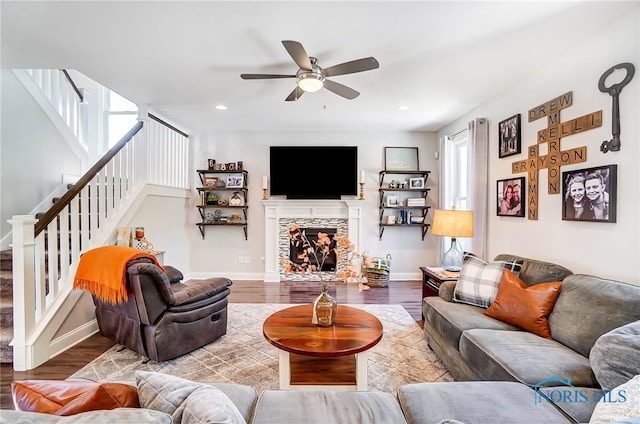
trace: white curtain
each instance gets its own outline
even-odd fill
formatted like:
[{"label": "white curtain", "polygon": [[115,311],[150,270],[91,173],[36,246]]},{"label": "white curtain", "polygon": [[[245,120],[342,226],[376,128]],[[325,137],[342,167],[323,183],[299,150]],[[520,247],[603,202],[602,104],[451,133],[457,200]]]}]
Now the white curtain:
[{"label": "white curtain", "polygon": [[468,137],[469,149],[468,153],[469,161],[468,183],[469,191],[468,202],[470,209],[474,211],[474,236],[472,240],[471,251],[483,258],[486,258],[486,244],[488,204],[488,143],[489,139],[488,120],[485,118],[477,118],[469,122],[468,127]]},{"label": "white curtain", "polygon": [[[439,165],[439,208],[448,209],[455,204],[463,209],[474,211],[474,237],[470,239],[463,238],[458,240],[464,250],[472,252],[484,258],[486,253],[486,234],[488,203],[488,122],[486,118],[477,118],[468,123],[468,128],[453,135],[445,135],[440,141],[440,151],[442,155]],[[466,167],[466,197],[462,203],[456,200],[456,179],[463,176],[463,172],[451,164],[456,160],[451,160],[455,154],[452,146],[458,137],[463,137],[467,138]],[[448,249],[450,244],[450,238],[444,236],[441,241],[442,251]]]}]

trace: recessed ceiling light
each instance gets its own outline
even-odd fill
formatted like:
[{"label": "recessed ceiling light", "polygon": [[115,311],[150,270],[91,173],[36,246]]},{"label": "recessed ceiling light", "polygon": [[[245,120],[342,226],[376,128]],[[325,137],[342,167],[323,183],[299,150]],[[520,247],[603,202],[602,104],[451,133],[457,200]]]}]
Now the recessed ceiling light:
[{"label": "recessed ceiling light", "polygon": [[402,105],[398,107],[399,112],[400,111],[404,111],[409,110],[409,106],[405,105]]},{"label": "recessed ceiling light", "polygon": [[227,107],[224,105],[220,104],[215,106],[215,109],[220,110],[227,110]]}]

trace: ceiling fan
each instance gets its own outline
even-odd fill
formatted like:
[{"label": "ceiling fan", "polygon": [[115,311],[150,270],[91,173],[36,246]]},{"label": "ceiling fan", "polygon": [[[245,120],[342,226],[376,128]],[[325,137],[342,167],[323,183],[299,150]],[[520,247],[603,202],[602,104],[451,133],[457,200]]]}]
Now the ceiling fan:
[{"label": "ceiling fan", "polygon": [[302,44],[296,41],[284,40],[282,43],[289,54],[300,68],[295,75],[269,74],[241,74],[241,79],[262,79],[295,78],[297,83],[296,87],[284,101],[296,101],[306,92],[314,92],[324,88],[349,100],[356,98],[360,93],[353,89],[342,84],[326,79],[329,77],[366,71],[378,68],[380,63],[373,57],[364,58],[343,63],[326,68],[322,68],[318,64],[317,58],[308,56]]}]

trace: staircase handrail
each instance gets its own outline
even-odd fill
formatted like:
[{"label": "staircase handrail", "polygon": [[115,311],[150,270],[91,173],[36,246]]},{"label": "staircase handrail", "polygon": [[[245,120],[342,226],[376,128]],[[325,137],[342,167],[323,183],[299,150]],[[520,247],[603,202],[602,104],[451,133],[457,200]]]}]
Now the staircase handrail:
[{"label": "staircase handrail", "polygon": [[35,236],[38,236],[41,232],[45,230],[49,223],[55,219],[61,211],[67,207],[70,203],[81,191],[116,155],[143,127],[143,122],[139,121],[133,128],[122,137],[120,141],[116,144],[99,160],[57,201],[39,218],[38,222],[35,226]]},{"label": "staircase handrail", "polygon": [[64,74],[65,78],[72,88],[78,97],[80,101],[80,102],[84,102],[84,97],[82,93],[78,88],[75,83],[66,69],[60,69],[60,71]]}]

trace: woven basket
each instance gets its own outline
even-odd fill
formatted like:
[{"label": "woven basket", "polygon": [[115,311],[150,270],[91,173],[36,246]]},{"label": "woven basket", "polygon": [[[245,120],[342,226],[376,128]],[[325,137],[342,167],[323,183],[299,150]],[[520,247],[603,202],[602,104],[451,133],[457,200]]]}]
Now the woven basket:
[{"label": "woven basket", "polygon": [[375,272],[365,271],[364,274],[367,279],[366,284],[371,287],[387,287],[389,282],[389,272],[379,273]]},{"label": "woven basket", "polygon": [[367,285],[371,287],[387,287],[389,282],[391,255],[387,254],[385,258],[373,258],[374,268],[365,268],[364,275],[367,279]]}]

